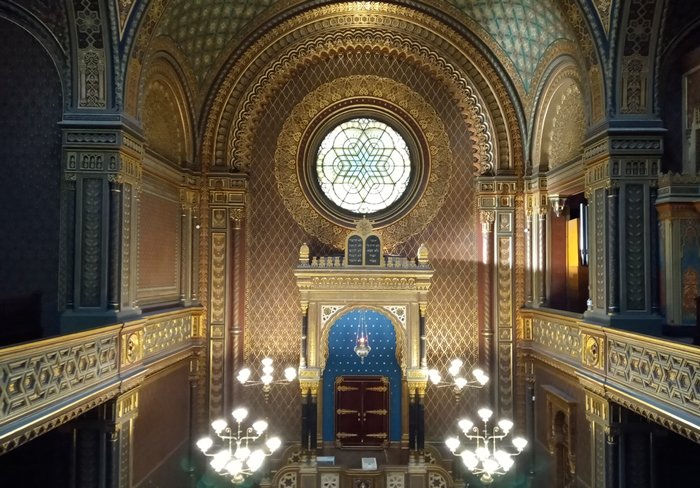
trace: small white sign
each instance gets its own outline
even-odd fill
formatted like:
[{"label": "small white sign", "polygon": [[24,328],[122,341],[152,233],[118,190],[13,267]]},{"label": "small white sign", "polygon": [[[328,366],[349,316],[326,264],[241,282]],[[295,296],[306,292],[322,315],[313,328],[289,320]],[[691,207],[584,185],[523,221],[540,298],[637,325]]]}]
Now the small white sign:
[{"label": "small white sign", "polygon": [[324,465],[334,465],[335,463],[335,456],[317,456],[317,464]]},{"label": "small white sign", "polygon": [[363,457],[362,460],[362,470],[377,470],[377,463],[376,458],[367,458]]}]

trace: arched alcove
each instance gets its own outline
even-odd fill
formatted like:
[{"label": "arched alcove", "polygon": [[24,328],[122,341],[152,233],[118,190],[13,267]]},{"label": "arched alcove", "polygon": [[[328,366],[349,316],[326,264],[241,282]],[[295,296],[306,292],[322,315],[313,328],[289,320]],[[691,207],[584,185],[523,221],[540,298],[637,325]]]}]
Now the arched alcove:
[{"label": "arched alcove", "polygon": [[[335,404],[336,389],[339,379],[345,376],[366,377],[366,376],[386,378],[388,387],[388,409],[383,405],[359,405],[358,417],[362,411],[375,410],[369,417],[387,415],[389,430],[389,439],[381,439],[386,441],[397,442],[401,440],[402,428],[402,372],[398,352],[401,348],[397,346],[403,338],[403,334],[398,335],[389,313],[359,306],[342,313],[331,323],[327,325],[328,356],[322,373],[323,389],[323,438],[324,442],[337,440],[338,425],[334,423],[340,406]],[[365,324],[369,336],[370,354],[362,360],[355,354],[356,338],[361,321]],[[381,435],[382,432],[365,432],[368,433]],[[389,411],[385,413],[375,411],[383,409]]]}]

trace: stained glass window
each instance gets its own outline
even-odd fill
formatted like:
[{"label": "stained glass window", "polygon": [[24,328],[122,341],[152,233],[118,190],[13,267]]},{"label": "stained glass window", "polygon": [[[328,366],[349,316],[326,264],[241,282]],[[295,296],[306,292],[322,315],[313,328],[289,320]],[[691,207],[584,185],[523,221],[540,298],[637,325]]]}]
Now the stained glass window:
[{"label": "stained glass window", "polygon": [[325,196],[338,206],[356,214],[370,214],[385,209],[398,200],[406,190],[411,174],[410,152],[406,143],[400,134],[390,126],[378,120],[369,118],[356,118],[342,123],[330,131],[323,139],[318,150],[316,169],[319,184]]}]

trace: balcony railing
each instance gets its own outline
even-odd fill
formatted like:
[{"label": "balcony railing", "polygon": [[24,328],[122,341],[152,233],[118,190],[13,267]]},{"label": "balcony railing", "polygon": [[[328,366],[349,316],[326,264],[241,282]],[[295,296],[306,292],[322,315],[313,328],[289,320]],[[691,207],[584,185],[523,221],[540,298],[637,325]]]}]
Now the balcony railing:
[{"label": "balcony railing", "polygon": [[179,356],[186,356],[194,346],[199,345],[203,336],[202,308],[190,308],[182,310],[152,315],[138,320],[86,331],[8,347],[0,348],[0,454],[37,436],[126,391],[141,378],[166,366]]},{"label": "balcony railing", "polygon": [[522,314],[524,322],[525,351],[544,362],[555,362],[559,366],[567,367],[584,381],[597,386],[604,392],[605,397],[699,442],[700,438],[700,347],[631,332],[588,324],[576,318],[547,311],[524,310]]}]

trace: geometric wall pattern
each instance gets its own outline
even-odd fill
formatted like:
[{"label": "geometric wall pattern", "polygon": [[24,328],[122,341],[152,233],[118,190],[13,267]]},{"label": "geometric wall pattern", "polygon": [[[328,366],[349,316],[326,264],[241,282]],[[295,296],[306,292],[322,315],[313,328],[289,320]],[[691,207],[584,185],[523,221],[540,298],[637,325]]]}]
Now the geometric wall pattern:
[{"label": "geometric wall pattern", "polygon": [[[349,52],[302,68],[274,94],[274,102],[262,108],[264,115],[256,128],[249,176],[247,280],[245,327],[245,362],[256,365],[267,354],[280,365],[298,361],[301,326],[299,294],[293,273],[298,261],[299,246],[304,242],[309,244],[312,254],[323,255],[334,251],[304,232],[287,210],[278,190],[274,174],[275,144],[284,123],[294,107],[309,93],[321,85],[337,78],[358,74],[388,77],[407,86],[425,99],[440,116],[448,136],[454,167],[444,204],[422,232],[386,251],[415,257],[419,245],[424,242],[430,251],[430,262],[435,271],[428,297],[427,334],[427,354],[429,364],[446,372],[451,357],[461,357],[470,369],[478,363],[478,346],[476,270],[478,240],[475,231],[478,227],[473,176],[473,159],[468,129],[457,105],[431,74],[408,62],[379,53]],[[299,388],[283,387],[273,390],[280,428],[289,430],[288,438],[296,439],[298,435]],[[432,390],[426,400],[426,436],[440,436],[452,428],[452,421],[444,416],[444,402],[452,402],[450,391]],[[248,407],[265,404],[246,391]]]}]

